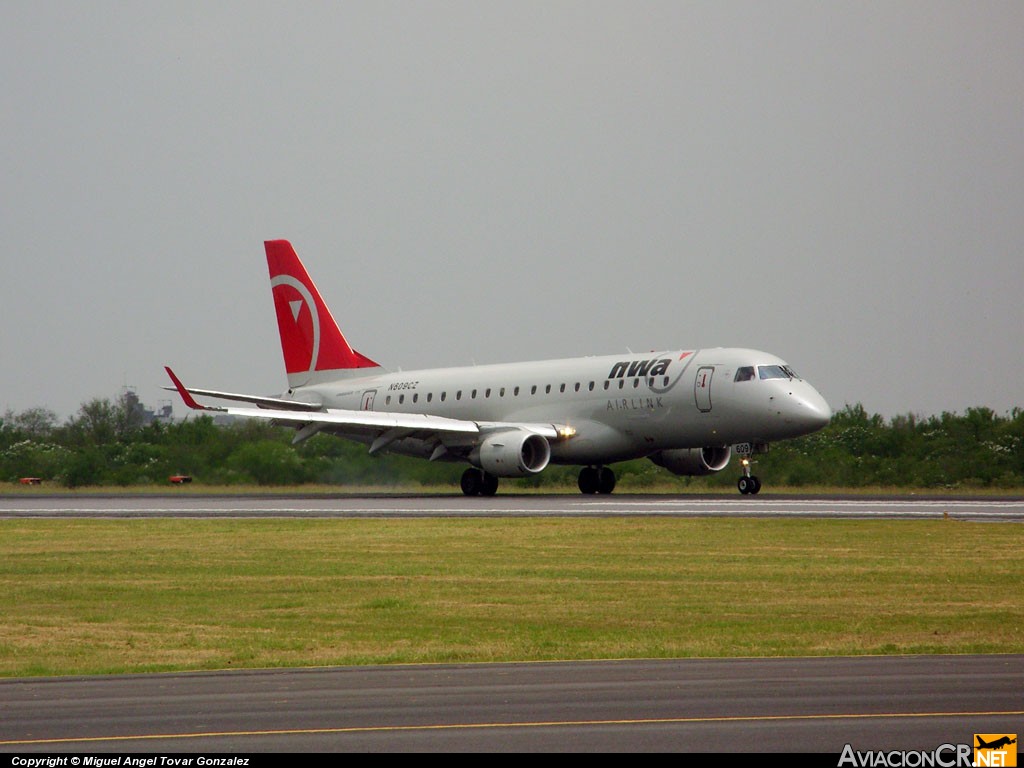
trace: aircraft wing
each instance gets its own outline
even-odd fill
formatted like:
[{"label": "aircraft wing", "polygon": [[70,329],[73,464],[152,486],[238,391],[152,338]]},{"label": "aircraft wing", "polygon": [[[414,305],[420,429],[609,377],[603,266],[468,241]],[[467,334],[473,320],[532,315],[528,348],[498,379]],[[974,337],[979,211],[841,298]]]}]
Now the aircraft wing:
[{"label": "aircraft wing", "polygon": [[[520,429],[538,434],[550,440],[566,439],[574,434],[572,427],[547,423],[479,422],[421,414],[362,410],[328,409],[312,406],[315,410],[295,410],[292,405],[309,408],[310,404],[257,396],[237,395],[210,390],[192,389],[186,388],[170,368],[166,367],[167,372],[186,405],[193,409],[235,416],[268,420],[298,428],[299,432],[293,442],[298,442],[322,430],[369,435],[375,437],[369,451],[374,454],[396,440],[412,436],[424,438],[435,435],[442,443],[473,443],[473,437],[497,432]],[[259,407],[229,407],[200,405],[194,398],[194,394],[252,402]]]},{"label": "aircraft wing", "polygon": [[[274,408],[298,412],[311,411],[323,411],[322,406],[318,404],[284,399],[203,389],[191,388],[183,388],[188,394],[253,403],[262,408]],[[176,386],[164,386],[163,389],[170,391],[182,391]],[[173,380],[175,375],[167,368]]]}]

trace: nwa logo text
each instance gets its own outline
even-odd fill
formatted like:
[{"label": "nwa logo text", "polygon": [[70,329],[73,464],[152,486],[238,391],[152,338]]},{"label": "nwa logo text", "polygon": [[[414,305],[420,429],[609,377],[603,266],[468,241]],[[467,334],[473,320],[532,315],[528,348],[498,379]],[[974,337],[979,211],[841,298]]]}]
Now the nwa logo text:
[{"label": "nwa logo text", "polygon": [[652,377],[666,375],[671,362],[669,358],[663,359],[641,360],[616,362],[608,375],[607,379],[642,377]]}]

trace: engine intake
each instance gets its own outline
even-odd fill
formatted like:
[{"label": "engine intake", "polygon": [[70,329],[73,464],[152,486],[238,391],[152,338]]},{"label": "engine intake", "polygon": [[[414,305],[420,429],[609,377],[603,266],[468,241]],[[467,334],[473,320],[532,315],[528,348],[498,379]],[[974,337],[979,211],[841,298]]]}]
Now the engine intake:
[{"label": "engine intake", "polygon": [[470,458],[472,462],[490,474],[497,477],[523,477],[539,473],[547,467],[551,457],[550,446],[546,438],[535,433],[520,429],[501,432],[488,436],[473,453]]},{"label": "engine intake", "polygon": [[676,449],[659,451],[649,457],[651,461],[677,475],[690,476],[697,476],[708,475],[723,470],[729,462],[731,457],[731,447],[727,446],[686,449]]}]

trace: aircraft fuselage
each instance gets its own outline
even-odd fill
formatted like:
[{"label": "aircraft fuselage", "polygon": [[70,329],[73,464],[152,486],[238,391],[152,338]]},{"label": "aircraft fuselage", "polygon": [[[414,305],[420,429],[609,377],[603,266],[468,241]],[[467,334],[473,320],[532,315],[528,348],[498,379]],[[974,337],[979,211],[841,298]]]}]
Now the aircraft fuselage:
[{"label": "aircraft fuselage", "polygon": [[[644,457],[658,450],[769,442],[815,432],[827,423],[832,413],[821,395],[806,380],[793,376],[758,377],[759,368],[785,369],[786,363],[774,355],[749,349],[717,348],[398,372],[346,379],[294,389],[287,397],[339,409],[415,413],[476,422],[550,423],[568,425],[576,430],[572,439],[552,444],[551,462],[569,464],[603,463]],[[420,456],[430,453],[431,443],[407,438],[390,443],[389,450]],[[738,369],[752,367],[755,376],[737,381]]]}]

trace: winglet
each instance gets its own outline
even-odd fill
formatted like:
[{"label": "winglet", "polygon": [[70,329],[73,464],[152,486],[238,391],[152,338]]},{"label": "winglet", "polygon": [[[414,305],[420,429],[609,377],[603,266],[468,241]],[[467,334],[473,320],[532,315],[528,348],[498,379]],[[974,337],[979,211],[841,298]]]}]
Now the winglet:
[{"label": "winglet", "polygon": [[189,408],[199,410],[217,410],[200,404],[195,400],[169,366],[165,366],[166,371],[174,384],[176,389],[184,402]]}]

